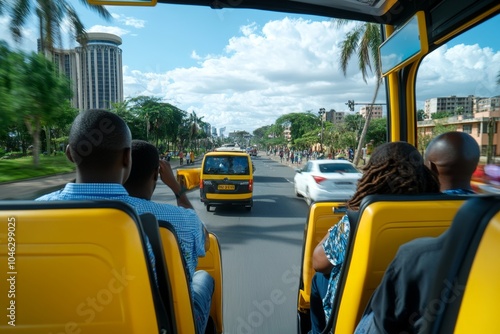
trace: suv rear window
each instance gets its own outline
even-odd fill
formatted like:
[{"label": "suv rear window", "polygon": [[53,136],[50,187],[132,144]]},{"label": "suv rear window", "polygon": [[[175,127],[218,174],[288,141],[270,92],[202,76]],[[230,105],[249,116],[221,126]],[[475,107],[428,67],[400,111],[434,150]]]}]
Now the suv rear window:
[{"label": "suv rear window", "polygon": [[229,155],[227,156],[209,156],[205,157],[205,160],[203,172],[205,174],[232,175],[249,175],[248,157],[233,156]]}]

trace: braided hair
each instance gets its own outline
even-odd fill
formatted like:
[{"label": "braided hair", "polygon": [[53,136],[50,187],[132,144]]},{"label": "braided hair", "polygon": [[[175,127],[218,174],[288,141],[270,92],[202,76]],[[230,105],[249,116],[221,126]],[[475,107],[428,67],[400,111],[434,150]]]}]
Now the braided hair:
[{"label": "braided hair", "polygon": [[439,182],[436,175],[425,166],[422,156],[415,147],[405,142],[389,142],[377,147],[371,157],[368,163],[363,169],[363,175],[358,182],[357,189],[354,195],[347,203],[349,210],[359,210],[360,203],[365,196],[373,194],[407,194],[430,193],[439,193]]}]

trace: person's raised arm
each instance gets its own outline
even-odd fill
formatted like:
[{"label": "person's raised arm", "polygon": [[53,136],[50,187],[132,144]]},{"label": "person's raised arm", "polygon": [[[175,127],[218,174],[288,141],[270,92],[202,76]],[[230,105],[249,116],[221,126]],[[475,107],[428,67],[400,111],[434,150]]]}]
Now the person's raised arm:
[{"label": "person's raised arm", "polygon": [[192,205],[186,195],[186,189],[182,188],[180,184],[177,181],[173,173],[170,163],[160,159],[160,177],[163,183],[169,187],[173,192],[176,197],[178,206],[180,206],[189,209],[194,209]]}]

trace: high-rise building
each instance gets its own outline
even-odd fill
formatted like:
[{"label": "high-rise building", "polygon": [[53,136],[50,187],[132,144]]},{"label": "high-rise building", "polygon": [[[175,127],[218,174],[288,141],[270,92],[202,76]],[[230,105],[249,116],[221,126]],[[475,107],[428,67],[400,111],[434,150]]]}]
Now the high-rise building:
[{"label": "high-rise building", "polygon": [[74,49],[66,50],[56,49],[53,54],[53,58],[54,62],[61,72],[65,73],[70,79],[72,83],[73,93],[72,106],[80,110],[85,110],[99,108],[109,109],[112,103],[123,101],[123,83],[122,60],[122,51],[119,47],[122,42],[121,37],[107,33],[97,33],[88,33],[88,38],[86,46],[79,46]]},{"label": "high-rise building", "polygon": [[77,83],[77,89],[80,93],[78,97],[77,108],[83,110],[97,108],[110,108],[112,102],[119,102],[123,101],[122,51],[119,47],[122,43],[121,38],[115,35],[107,33],[88,33],[88,41],[85,47],[80,46],[75,49],[77,70],[77,76],[80,80]]}]

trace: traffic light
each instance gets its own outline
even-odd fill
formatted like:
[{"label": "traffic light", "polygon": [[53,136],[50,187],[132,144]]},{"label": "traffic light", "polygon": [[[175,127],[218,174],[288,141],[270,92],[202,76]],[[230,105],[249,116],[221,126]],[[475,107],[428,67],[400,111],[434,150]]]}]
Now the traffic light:
[{"label": "traffic light", "polygon": [[354,100],[348,100],[348,102],[346,104],[348,107],[350,111],[354,111],[354,104],[355,106]]}]

